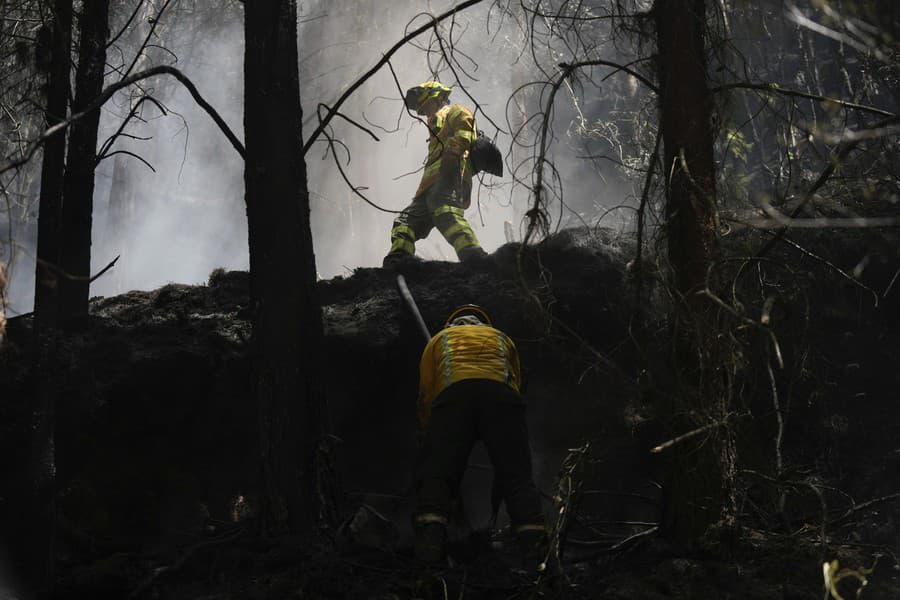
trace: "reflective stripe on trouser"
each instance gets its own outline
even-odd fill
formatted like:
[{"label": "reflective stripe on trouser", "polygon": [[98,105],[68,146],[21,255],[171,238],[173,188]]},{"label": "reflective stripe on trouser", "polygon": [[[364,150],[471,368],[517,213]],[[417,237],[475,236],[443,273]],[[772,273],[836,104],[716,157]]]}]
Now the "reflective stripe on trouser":
[{"label": "reflective stripe on trouser", "polygon": [[446,515],[430,512],[419,514],[414,517],[414,522],[419,524],[432,523],[440,523],[438,524],[446,525],[448,521],[448,517]]},{"label": "reflective stripe on trouser", "polygon": [[415,254],[415,241],[427,237],[433,226],[430,211],[425,201],[415,200],[404,209],[394,220],[391,232],[391,244],[390,253],[396,253]]},{"label": "reflective stripe on trouser", "polygon": [[415,254],[415,241],[426,238],[433,227],[437,226],[445,238],[453,245],[457,255],[461,249],[472,247],[480,247],[474,233],[464,217],[463,203],[470,195],[470,186],[462,185],[463,190],[457,189],[445,190],[444,186],[436,183],[423,194],[412,201],[394,220],[391,232],[391,253]]},{"label": "reflective stripe on trouser", "polygon": [[455,206],[445,205],[437,208],[434,212],[434,221],[435,225],[444,237],[454,248],[457,253],[466,248],[473,247],[481,247],[473,231],[464,216],[464,209]]},{"label": "reflective stripe on trouser", "polygon": [[396,221],[391,231],[391,242],[390,253],[401,252],[411,254],[415,254],[415,242],[416,238],[414,230],[410,226]]}]

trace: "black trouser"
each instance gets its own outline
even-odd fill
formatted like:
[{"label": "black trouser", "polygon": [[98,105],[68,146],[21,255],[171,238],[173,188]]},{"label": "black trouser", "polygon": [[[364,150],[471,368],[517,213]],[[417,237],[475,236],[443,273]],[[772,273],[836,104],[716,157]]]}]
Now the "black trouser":
[{"label": "black trouser", "polygon": [[450,501],[456,495],[473,446],[480,439],[485,444],[514,529],[523,525],[543,525],[544,519],[539,494],[533,481],[530,449],[525,416],[525,405],[521,397],[503,383],[479,379],[459,381],[446,389],[437,397],[434,403],[423,449],[423,455],[417,480],[418,515],[433,514],[449,517]]}]

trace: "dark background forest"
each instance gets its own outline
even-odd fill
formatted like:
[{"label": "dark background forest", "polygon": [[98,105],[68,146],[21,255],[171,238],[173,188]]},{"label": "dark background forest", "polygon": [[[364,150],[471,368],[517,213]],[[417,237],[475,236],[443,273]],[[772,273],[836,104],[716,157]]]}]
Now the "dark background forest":
[{"label": "dark background forest", "polygon": [[[891,0],[550,0],[496,1],[0,0],[0,526],[0,593],[5,597],[326,598],[783,598],[900,597],[900,507],[897,391],[900,164],[900,8]],[[416,455],[414,406],[420,337],[395,288],[396,272],[380,268],[393,219],[415,190],[426,134],[402,103],[405,88],[440,78],[504,152],[505,177],[479,176],[468,217],[490,257],[480,265],[460,265],[437,233],[416,245],[425,260],[403,270],[428,326],[435,331],[455,305],[476,301],[519,343],[528,377],[528,419],[538,485],[544,496],[554,570],[525,575],[510,565],[505,514],[494,521],[487,505],[492,470],[481,448],[470,459],[447,566],[423,570],[410,557],[410,478]]]}]

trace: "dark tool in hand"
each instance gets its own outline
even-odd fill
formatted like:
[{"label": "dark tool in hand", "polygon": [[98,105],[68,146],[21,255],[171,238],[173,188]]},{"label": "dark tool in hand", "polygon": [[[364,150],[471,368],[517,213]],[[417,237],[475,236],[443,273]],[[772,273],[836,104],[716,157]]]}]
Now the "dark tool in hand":
[{"label": "dark tool in hand", "polygon": [[405,279],[403,275],[397,275],[397,283],[400,293],[413,315],[425,339],[426,344],[431,339],[431,335],[406,283]]}]

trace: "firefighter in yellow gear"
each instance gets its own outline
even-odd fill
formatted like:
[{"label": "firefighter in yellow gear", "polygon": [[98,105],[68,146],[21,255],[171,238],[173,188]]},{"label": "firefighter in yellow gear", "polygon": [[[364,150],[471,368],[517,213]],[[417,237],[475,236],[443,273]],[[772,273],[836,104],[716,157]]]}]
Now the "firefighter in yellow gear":
[{"label": "firefighter in yellow gear", "polygon": [[415,242],[426,237],[435,226],[452,246],[461,262],[476,260],[486,255],[464,214],[471,201],[473,169],[469,159],[469,149],[477,134],[473,112],[464,105],[449,102],[450,88],[437,81],[428,81],[407,90],[405,101],[407,107],[426,118],[429,131],[428,152],[422,177],[411,204],[404,209],[392,223],[390,251],[384,260],[384,267],[415,256]]},{"label": "firefighter in yellow gear", "polygon": [[542,562],[546,546],[546,534],[540,496],[533,481],[531,455],[525,417],[525,403],[520,391],[520,365],[516,346],[506,334],[494,327],[484,310],[474,305],[466,305],[453,312],[440,332],[431,338],[422,355],[420,363],[419,419],[425,433],[419,470],[416,480],[417,508],[414,518],[416,536],[415,551],[417,558],[426,562],[442,561],[451,501],[456,495],[473,446],[479,440],[483,441],[493,464],[497,487],[505,501],[512,526],[523,549],[523,560],[529,570]]}]

